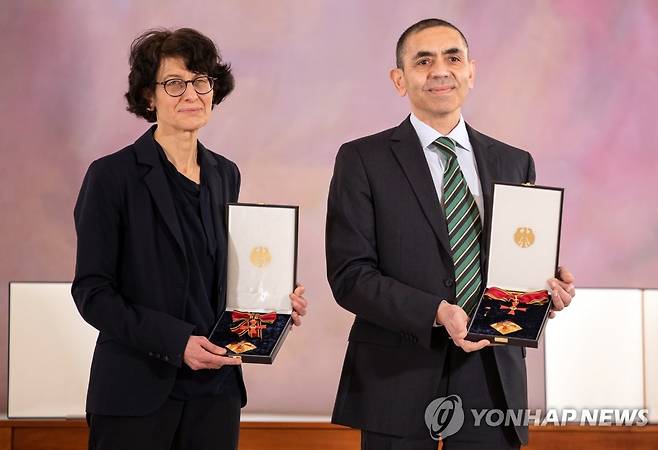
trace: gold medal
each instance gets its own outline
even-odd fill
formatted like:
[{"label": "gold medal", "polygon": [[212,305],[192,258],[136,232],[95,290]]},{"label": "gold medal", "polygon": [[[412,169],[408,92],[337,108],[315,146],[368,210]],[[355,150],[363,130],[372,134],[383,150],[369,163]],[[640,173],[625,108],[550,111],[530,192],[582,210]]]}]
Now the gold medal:
[{"label": "gold medal", "polygon": [[507,320],[508,321],[499,322],[489,325],[493,328],[500,333],[504,335],[512,333],[518,331],[522,329],[519,325],[511,321]]},{"label": "gold medal", "polygon": [[514,234],[514,240],[516,244],[520,247],[525,248],[530,247],[535,241],[535,237],[534,233],[532,229],[528,227],[518,227]]},{"label": "gold medal", "polygon": [[234,353],[239,354],[247,352],[253,350],[257,348],[255,344],[245,341],[239,341],[241,342],[226,344],[226,348],[230,350]]},{"label": "gold medal", "polygon": [[267,266],[271,261],[271,254],[269,250],[266,246],[257,246],[252,249],[250,256],[250,260],[253,265],[259,268]]}]

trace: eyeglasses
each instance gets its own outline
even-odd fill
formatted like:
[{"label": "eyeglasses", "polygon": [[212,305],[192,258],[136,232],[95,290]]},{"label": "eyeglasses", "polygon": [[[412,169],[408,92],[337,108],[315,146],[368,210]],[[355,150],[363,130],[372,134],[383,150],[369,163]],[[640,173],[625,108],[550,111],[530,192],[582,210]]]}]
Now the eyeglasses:
[{"label": "eyeglasses", "polygon": [[162,82],[156,82],[155,85],[163,85],[165,92],[172,97],[177,97],[181,96],[185,93],[188,83],[191,83],[196,92],[201,95],[206,94],[213,90],[214,78],[206,76],[201,76],[190,80],[185,80],[176,78],[167,80]]}]

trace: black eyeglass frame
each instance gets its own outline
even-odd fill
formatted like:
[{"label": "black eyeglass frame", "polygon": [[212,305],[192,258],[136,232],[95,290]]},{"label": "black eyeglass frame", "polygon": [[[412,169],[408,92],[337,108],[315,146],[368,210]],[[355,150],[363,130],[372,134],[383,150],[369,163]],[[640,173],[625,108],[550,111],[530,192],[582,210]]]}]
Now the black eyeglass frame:
[{"label": "black eyeglass frame", "polygon": [[[217,78],[203,75],[190,80],[184,80],[180,78],[173,78],[166,80],[162,82],[155,82],[154,85],[162,85],[164,90],[166,94],[172,97],[178,97],[182,96],[186,92],[188,84],[191,83],[194,89],[197,94],[202,95],[206,94],[210,92],[214,89],[214,83]],[[173,81],[182,82],[185,84],[185,87],[181,93],[177,95],[172,95],[167,89],[167,85]],[[194,86],[194,82],[202,78],[207,78],[209,82],[210,88],[208,91],[202,92],[198,91]]]}]

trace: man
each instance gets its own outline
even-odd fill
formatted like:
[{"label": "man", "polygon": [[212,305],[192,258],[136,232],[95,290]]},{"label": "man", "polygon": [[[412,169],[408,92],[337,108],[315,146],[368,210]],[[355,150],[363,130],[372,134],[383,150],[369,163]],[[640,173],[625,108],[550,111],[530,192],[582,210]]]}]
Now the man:
[{"label": "man", "polygon": [[[437,449],[423,421],[426,407],[435,398],[454,393],[462,398],[465,422],[460,431],[443,442],[446,449],[515,448],[527,441],[527,427],[499,427],[475,426],[470,408],[525,409],[527,405],[525,349],[512,346],[489,346],[487,341],[473,342],[465,341],[468,313],[477,302],[486,283],[487,239],[488,214],[492,201],[492,180],[520,183],[535,181],[534,163],[530,154],[481,134],[465,123],[460,110],[474,83],[475,67],[464,35],[453,25],[440,19],[427,19],[413,25],[402,34],[397,44],[397,66],[389,74],[398,93],[409,98],[411,115],[396,127],[343,145],[337,156],[328,201],[326,246],[329,281],[338,304],[356,315],[351,331],[332,422],[362,429],[362,449]],[[563,309],[575,294],[572,274],[561,268],[560,279],[550,279],[554,311]],[[461,215],[455,224],[455,207]],[[461,202],[454,207],[454,196]]]}]

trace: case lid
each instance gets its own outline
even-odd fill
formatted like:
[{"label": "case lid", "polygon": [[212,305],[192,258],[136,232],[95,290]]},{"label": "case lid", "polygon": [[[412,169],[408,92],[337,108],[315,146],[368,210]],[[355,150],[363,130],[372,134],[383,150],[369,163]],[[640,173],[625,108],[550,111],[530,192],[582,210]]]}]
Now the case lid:
[{"label": "case lid", "polygon": [[557,266],[562,209],[563,189],[539,186],[515,185],[495,183],[494,187],[488,271],[487,287],[494,286],[509,290],[528,291],[547,289],[547,280],[555,276]]},{"label": "case lid", "polygon": [[228,231],[227,310],[238,310],[256,312],[268,312],[273,311],[284,314],[292,314],[292,309],[289,294],[294,290],[296,277],[298,206],[239,204],[229,204],[227,213]]}]

